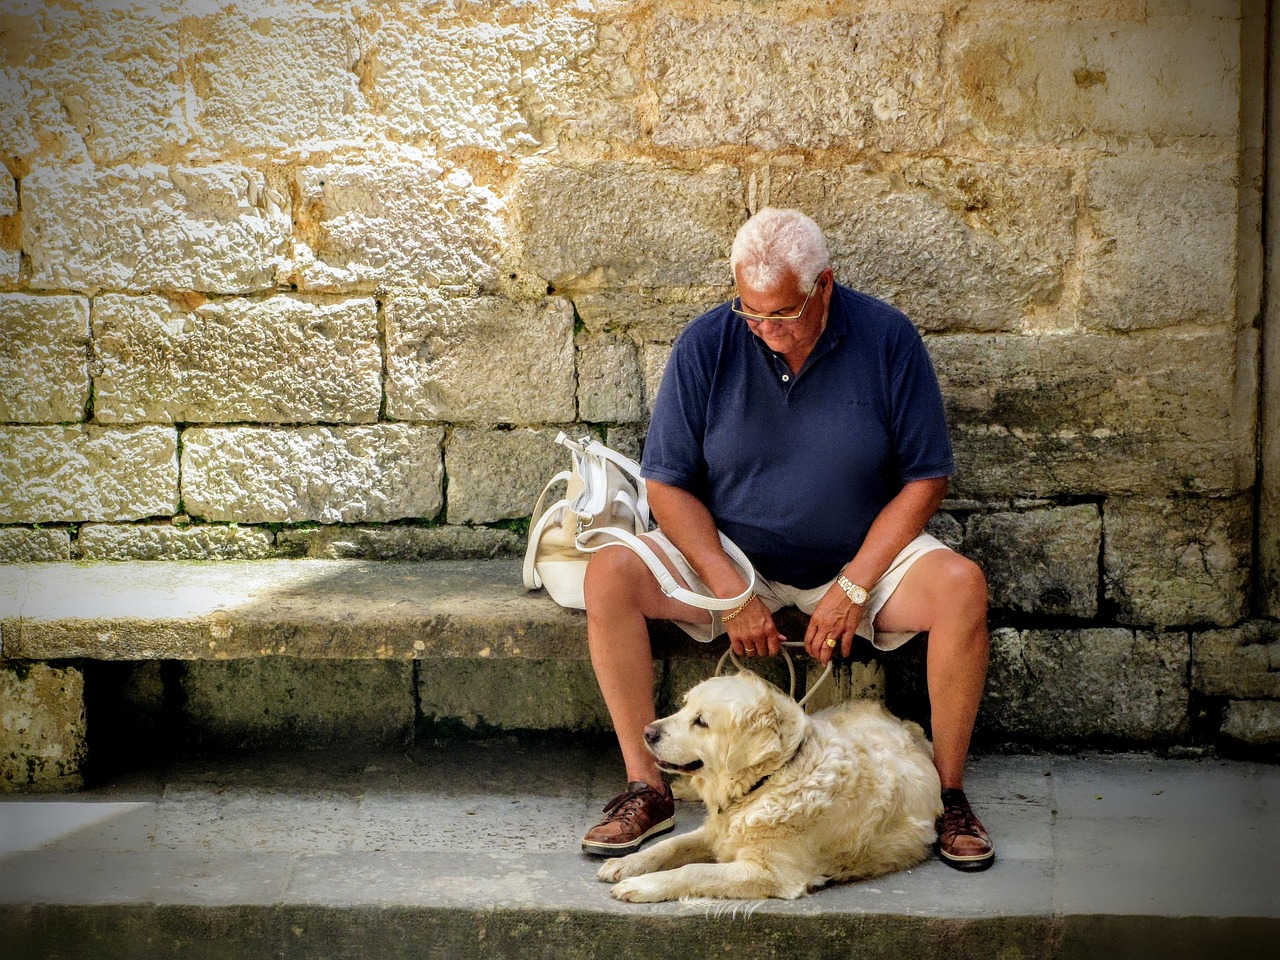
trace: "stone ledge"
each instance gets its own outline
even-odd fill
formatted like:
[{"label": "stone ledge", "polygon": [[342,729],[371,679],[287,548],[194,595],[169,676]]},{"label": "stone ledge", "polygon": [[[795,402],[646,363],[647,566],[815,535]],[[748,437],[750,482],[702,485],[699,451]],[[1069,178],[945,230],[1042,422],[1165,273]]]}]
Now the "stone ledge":
[{"label": "stone ledge", "polygon": [[[285,656],[307,659],[529,658],[547,660],[588,658],[583,614],[558,607],[543,593],[523,589],[519,559],[494,560],[405,562],[320,560],[21,564],[0,569],[0,657],[13,660],[95,659],[100,660],[209,660]],[[695,653],[701,648],[668,625],[655,625],[655,638],[665,656]]]}]

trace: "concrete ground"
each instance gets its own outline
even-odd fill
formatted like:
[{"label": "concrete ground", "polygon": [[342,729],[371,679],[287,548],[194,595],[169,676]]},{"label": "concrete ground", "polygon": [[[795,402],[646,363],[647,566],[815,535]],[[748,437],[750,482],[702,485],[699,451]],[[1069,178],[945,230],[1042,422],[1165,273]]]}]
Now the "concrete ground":
[{"label": "concrete ground", "polygon": [[[1280,956],[1280,767],[1219,760],[1167,760],[1143,755],[983,756],[972,761],[967,792],[997,842],[998,861],[984,874],[962,874],[935,860],[891,877],[828,888],[792,903],[626,905],[593,877],[599,861],[580,854],[579,837],[622,783],[613,751],[592,745],[537,745],[506,740],[387,754],[309,753],[186,759],[161,770],[125,775],[80,795],[0,798],[0,953],[8,957],[577,956],[1215,956]],[[687,830],[702,818],[698,804],[682,803],[679,826]]]}]

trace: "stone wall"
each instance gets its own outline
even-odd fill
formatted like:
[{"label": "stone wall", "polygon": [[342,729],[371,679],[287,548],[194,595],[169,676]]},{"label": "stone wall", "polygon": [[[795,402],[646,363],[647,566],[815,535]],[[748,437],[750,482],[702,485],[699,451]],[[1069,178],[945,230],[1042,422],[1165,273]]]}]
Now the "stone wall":
[{"label": "stone wall", "polygon": [[[0,18],[0,145],[8,175],[0,178],[0,551],[4,560],[492,556],[521,550],[521,523],[560,457],[551,441],[558,429],[595,429],[635,453],[671,342],[687,319],[730,295],[726,248],[742,219],[764,204],[802,206],[827,229],[839,279],[900,305],[924,332],[948,401],[960,469],[937,531],[983,561],[993,586],[997,676],[1033,689],[1039,672],[1086,661],[1154,691],[1132,728],[1147,739],[1185,738],[1189,726],[1261,743],[1279,738],[1275,472],[1258,511],[1259,356],[1280,334],[1263,326],[1262,184],[1265,23],[1263,0],[781,0],[530,0],[526,2],[16,2]],[[1255,573],[1255,546],[1272,571]]]}]

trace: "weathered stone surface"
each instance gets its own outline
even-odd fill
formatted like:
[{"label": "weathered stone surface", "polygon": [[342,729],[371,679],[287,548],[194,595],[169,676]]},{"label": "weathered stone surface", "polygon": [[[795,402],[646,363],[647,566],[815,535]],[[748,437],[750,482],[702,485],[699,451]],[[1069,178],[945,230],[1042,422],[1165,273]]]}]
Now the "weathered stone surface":
[{"label": "weathered stone surface", "polygon": [[[17,285],[20,277],[21,255],[18,247],[20,240],[20,225],[17,220],[18,200],[15,181],[0,170],[0,285],[5,286]],[[4,135],[0,133],[0,141]]]},{"label": "weathered stone surface", "polygon": [[82,769],[87,750],[83,676],[75,667],[54,667],[42,663],[22,664],[0,661],[0,792],[63,790],[76,790],[82,785]]},{"label": "weathered stone surface", "polygon": [[163,156],[189,142],[195,130],[187,111],[178,16],[155,5],[103,9],[103,5],[85,4],[72,7],[45,6],[42,15],[22,18],[23,76],[31,85],[31,108],[41,140],[46,140],[43,159],[66,159],[62,141],[76,144],[96,165],[105,166]]},{"label": "weathered stone surface", "polygon": [[383,522],[408,517],[433,518],[442,507],[442,430],[401,424],[379,424],[366,426],[281,429],[252,427],[192,428],[183,432],[182,495],[188,513],[206,520],[232,520],[242,522],[282,522],[317,521],[325,523]]},{"label": "weathered stone surface", "polygon": [[36,660],[88,658],[97,660],[216,659],[288,656],[304,659],[394,659],[488,658],[579,659],[587,656],[582,612],[563,609],[541,593],[524,589],[519,557],[493,560],[402,563],[287,559],[283,560],[0,565],[0,620],[6,657]]},{"label": "weathered stone surface", "polygon": [[31,92],[29,82],[21,72],[8,64],[0,68],[0,159],[8,169],[18,173],[24,173],[29,169],[31,161],[39,146],[33,129],[31,103]]},{"label": "weathered stone surface", "polygon": [[1030,311],[1061,299],[1066,266],[1074,251],[1075,209],[1071,171],[1061,168],[949,159],[912,160],[900,168],[869,165],[832,170],[770,168],[767,195],[770,205],[802,208],[823,227],[838,280],[893,303],[923,329],[971,328],[1000,331],[1015,328]]},{"label": "weathered stone surface", "polygon": [[502,152],[543,143],[549,121],[569,113],[579,100],[576,89],[583,81],[584,60],[595,47],[595,25],[571,5],[539,2],[516,5],[447,5],[375,7],[370,22],[368,43],[372,50],[368,81],[377,92],[379,108],[392,132],[408,140],[427,139],[446,148],[472,147]]},{"label": "weathered stone surface", "polygon": [[573,310],[571,302],[557,297],[537,303],[520,303],[497,298],[449,298],[430,293],[423,296],[396,296],[386,303],[387,337],[387,415],[395,419],[520,423],[573,420],[575,415],[574,393]]},{"label": "weathered stone surface", "polygon": [[644,387],[636,344],[628,339],[603,334],[579,337],[577,345],[578,391],[578,418],[587,422],[634,422],[645,418]]},{"label": "weathered stone surface", "polygon": [[210,301],[191,308],[164,297],[104,295],[94,301],[93,326],[97,363],[94,416],[100,422],[288,422],[368,423],[377,420],[381,399],[382,360],[378,342],[377,305],[371,298],[324,299],[279,295],[260,300],[233,299]]},{"label": "weathered stone surface", "polygon": [[1097,613],[1099,585],[1098,571],[1103,522],[1096,505],[1079,505],[1066,507],[974,516],[968,524],[964,551],[984,569],[990,589],[991,607],[1050,616],[1094,617]]},{"label": "weathered stone surface", "polygon": [[992,632],[991,660],[978,729],[998,733],[1004,738],[1024,738],[1054,742],[1106,739],[1145,742],[1173,741],[1187,730],[1189,640],[1185,634],[1138,632],[1109,628],[1056,631],[1022,631],[1003,627]]},{"label": "weathered stone surface", "polygon": [[168,524],[135,526],[129,525],[86,524],[80,528],[77,543],[81,556],[91,560],[168,560],[261,559],[273,556],[273,535],[267,530],[218,525],[173,526]]},{"label": "weathered stone surface", "polygon": [[962,23],[957,31],[956,82],[949,98],[955,122],[991,147],[1027,147],[1063,145],[1075,147],[1120,147],[1137,138],[1158,141],[1184,137],[1194,147],[1200,137],[1228,145],[1237,136],[1240,71],[1240,45],[1238,20],[1197,18],[1155,19],[1139,24],[1021,20],[978,19]]},{"label": "weathered stone surface", "polygon": [[193,739],[208,746],[239,748],[272,745],[322,746],[337,743],[389,744],[403,741],[411,734],[414,718],[413,671],[411,663],[380,660],[340,661],[276,657],[218,662],[197,661],[187,664],[180,685],[184,701],[182,721]]},{"label": "weathered stone surface", "polygon": [[941,143],[943,83],[938,68],[942,58],[942,16],[905,12],[855,17],[784,18],[770,15],[769,7],[756,8],[747,16],[737,10],[724,18],[695,13],[693,20],[659,12],[648,41],[648,79],[656,91],[658,116],[652,137],[658,145],[689,150],[728,145],[743,145],[769,150],[784,148],[825,149],[850,143],[882,149],[927,150]]},{"label": "weathered stone surface", "polygon": [[1245,497],[1226,500],[1175,499],[1154,501],[1110,500],[1105,505],[1104,577],[1107,597],[1116,604],[1119,622],[1158,626],[1211,623],[1224,627],[1238,622],[1245,614],[1251,551],[1251,504]]},{"label": "weathered stone surface", "polygon": [[692,172],[643,163],[606,162],[576,168],[528,163],[518,189],[517,207],[524,226],[524,269],[545,279],[557,288],[625,286],[674,286],[684,284],[722,284],[729,281],[728,254],[736,229],[746,217],[740,175],[731,167],[714,163]]},{"label": "weathered stone surface", "polygon": [[185,79],[194,98],[192,124],[200,141],[219,154],[241,150],[271,151],[287,148],[331,149],[335,143],[356,140],[360,131],[358,116],[367,113],[358,70],[361,54],[357,23],[348,15],[326,13],[311,5],[290,4],[249,15],[248,11],[232,5],[203,16],[191,16],[182,20],[182,50],[189,73]]},{"label": "weathered stone surface", "polygon": [[[525,429],[498,431],[459,429],[454,431],[446,450],[446,468],[449,478],[448,522],[452,524],[490,522],[529,515],[551,476],[569,467],[569,452],[554,442],[557,431]],[[552,492],[563,496],[563,486]]]},{"label": "weathered stone surface", "polygon": [[944,513],[937,513],[926,523],[925,531],[940,540],[952,549],[957,551],[964,552],[964,531],[960,522],[950,514]]},{"label": "weathered stone surface", "polygon": [[1166,495],[1171,493],[1228,494],[1242,491],[1252,484],[1254,458],[1251,438],[1241,432],[1244,415],[1237,415],[1237,343],[1234,334],[1226,332],[1130,335],[939,336],[927,340],[948,408],[959,471],[955,479],[955,494],[979,499],[1108,494]]},{"label": "weathered stone surface", "polygon": [[641,362],[644,381],[644,393],[647,410],[652,413],[664,372],[672,350],[672,344],[663,342],[645,342],[641,348]]},{"label": "weathered stone surface", "polygon": [[0,427],[0,523],[26,523],[133,520],[175,513],[178,496],[177,432],[170,428],[154,426],[117,428],[44,426]]},{"label": "weathered stone surface", "polygon": [[48,423],[83,420],[89,395],[88,350],[89,334],[89,301],[76,297],[40,297],[21,294],[0,294],[0,420],[13,422]]},{"label": "weathered stone surface", "polygon": [[1245,701],[1230,702],[1225,711],[1221,731],[1224,736],[1254,746],[1275,748],[1280,746],[1280,701]]},{"label": "weathered stone surface", "polygon": [[304,168],[297,172],[300,236],[294,243],[293,277],[301,289],[315,291],[372,291],[379,288],[416,289],[450,286],[469,293],[492,289],[497,280],[500,252],[508,241],[499,198],[465,171],[447,167],[432,157],[407,151],[378,161]]},{"label": "weathered stone surface", "polygon": [[[1236,249],[1239,197],[1235,159],[1213,163],[1162,153],[1135,157],[1112,157],[1097,161],[1089,167],[1087,198],[1093,237],[1084,257],[1081,315],[1087,325],[1120,329],[1141,329],[1180,323],[1226,324],[1234,321],[1236,310]],[[1217,251],[1219,255],[1205,256],[1205,250]]]},{"label": "weathered stone surface", "polygon": [[589,660],[577,660],[459,660],[437,661],[421,670],[418,685],[421,711],[428,720],[460,724],[468,729],[608,731],[612,727]]},{"label": "weathered stone surface", "polygon": [[523,556],[526,539],[510,531],[483,527],[445,526],[428,528],[392,525],[379,527],[331,527],[281,530],[277,536],[278,551],[283,555],[321,559],[407,561],[491,559],[497,557]]},{"label": "weathered stone surface", "polygon": [[286,197],[259,172],[234,166],[187,168],[147,164],[139,167],[39,169],[22,180],[23,248],[31,262],[31,285],[36,288],[61,288],[92,292],[103,288],[130,291],[195,290],[213,293],[245,293],[274,287],[276,267],[282,262],[291,228]]},{"label": "weathered stone surface", "polygon": [[1193,660],[1192,683],[1195,692],[1213,696],[1280,699],[1280,625],[1263,621],[1255,621],[1235,628],[1197,632],[1193,638]]},{"label": "weathered stone surface", "polygon": [[22,563],[66,560],[70,558],[70,532],[67,528],[49,529],[0,528],[0,563]]},{"label": "weathered stone surface", "polygon": [[732,278],[728,272],[726,258],[726,269],[717,286],[709,287],[608,290],[575,293],[573,300],[576,313],[590,333],[618,334],[625,332],[642,341],[672,342],[690,321],[734,296]]}]

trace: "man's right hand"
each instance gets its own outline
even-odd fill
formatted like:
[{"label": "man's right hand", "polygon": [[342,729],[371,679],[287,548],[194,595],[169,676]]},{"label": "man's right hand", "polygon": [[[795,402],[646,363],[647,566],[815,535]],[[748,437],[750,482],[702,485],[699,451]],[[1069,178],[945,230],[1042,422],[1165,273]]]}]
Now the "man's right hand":
[{"label": "man's right hand", "polygon": [[736,616],[724,625],[734,654],[740,656],[777,656],[786,638],[780,634],[766,605],[758,597],[753,599]]}]

